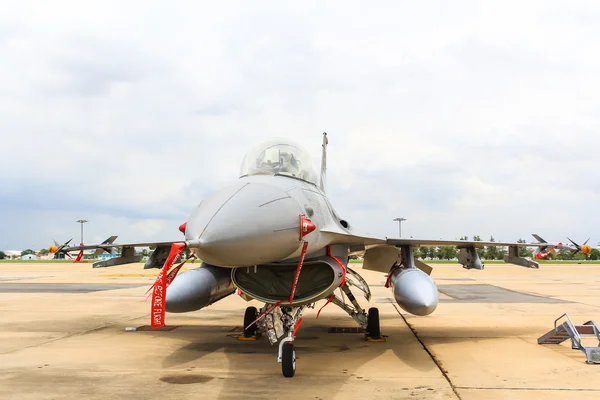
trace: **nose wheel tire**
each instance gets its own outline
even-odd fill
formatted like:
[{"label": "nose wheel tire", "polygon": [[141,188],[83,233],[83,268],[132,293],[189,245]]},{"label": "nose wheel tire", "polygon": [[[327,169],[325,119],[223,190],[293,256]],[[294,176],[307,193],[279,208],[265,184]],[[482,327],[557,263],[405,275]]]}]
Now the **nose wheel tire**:
[{"label": "nose wheel tire", "polygon": [[366,335],[371,338],[376,339],[381,338],[380,325],[379,314],[379,310],[376,308],[370,308],[368,312],[367,320],[367,324]]},{"label": "nose wheel tire", "polygon": [[295,375],[296,365],[296,356],[294,344],[292,342],[288,342],[283,344],[282,349],[282,360],[281,358],[282,372],[283,376],[287,378],[293,377]]},{"label": "nose wheel tire", "polygon": [[257,330],[257,325],[256,323],[249,327],[248,327],[251,323],[255,321],[258,315],[256,307],[247,307],[245,311],[244,320],[244,324],[243,329],[244,327],[243,336],[249,338],[256,336]]}]

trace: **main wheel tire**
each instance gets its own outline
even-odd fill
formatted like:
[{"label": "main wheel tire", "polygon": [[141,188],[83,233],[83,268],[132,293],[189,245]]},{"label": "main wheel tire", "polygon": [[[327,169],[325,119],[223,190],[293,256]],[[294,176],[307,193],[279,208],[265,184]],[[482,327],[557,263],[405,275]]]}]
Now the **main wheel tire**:
[{"label": "main wheel tire", "polygon": [[380,338],[381,336],[380,327],[379,312],[377,308],[370,308],[368,313],[367,326],[367,336],[374,338]]},{"label": "main wheel tire", "polygon": [[247,307],[245,311],[244,319],[243,334],[244,337],[249,338],[255,336],[257,331],[257,324],[253,324],[252,326],[248,327],[251,323],[255,321],[258,315],[256,307]]},{"label": "main wheel tire", "polygon": [[289,378],[295,376],[296,364],[296,357],[294,344],[291,342],[285,342],[282,347],[282,373],[284,377]]}]

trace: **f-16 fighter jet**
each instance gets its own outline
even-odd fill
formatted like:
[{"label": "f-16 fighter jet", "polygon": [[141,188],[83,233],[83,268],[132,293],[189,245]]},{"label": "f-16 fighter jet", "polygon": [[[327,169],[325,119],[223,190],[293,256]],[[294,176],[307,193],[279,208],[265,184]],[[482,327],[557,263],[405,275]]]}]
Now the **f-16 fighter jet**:
[{"label": "f-16 fighter jet", "polygon": [[[265,305],[261,308],[249,307],[245,310],[243,338],[254,338],[258,334],[265,335],[272,344],[278,344],[278,359],[285,377],[293,377],[296,369],[295,337],[302,321],[302,314],[322,299],[341,308],[365,331],[367,339],[373,341],[384,340],[381,334],[377,307],[366,309],[357,298],[360,294],[368,302],[371,296],[368,284],[348,263],[350,253],[362,253],[364,257],[363,269],[378,271],[387,275],[386,287],[390,288],[398,305],[409,313],[421,316],[431,314],[438,305],[438,290],[430,275],[432,268],[415,258],[412,250],[418,246],[457,246],[459,250],[458,261],[467,269],[483,269],[483,264],[476,251],[476,247],[491,246],[506,246],[510,250],[504,261],[530,268],[538,268],[538,262],[519,257],[518,246],[544,247],[549,244],[388,238],[361,235],[350,222],[337,214],[326,194],[326,154],[328,138],[323,134],[321,174],[314,169],[309,154],[298,145],[286,139],[274,139],[260,145],[248,152],[242,164],[239,181],[207,197],[192,211],[188,221],[179,227],[186,239],[169,242],[118,244],[113,243],[59,248],[61,252],[91,249],[107,251],[116,247],[122,247],[121,256],[95,263],[93,267],[106,267],[139,261],[141,256],[135,256],[135,247],[157,246],[144,268],[161,268],[152,290],[151,321],[153,328],[164,325],[165,312],[182,313],[198,310],[236,292],[245,300],[257,300]],[[203,260],[200,267],[177,274],[182,264],[174,266],[176,261],[185,261],[191,257]]]}]

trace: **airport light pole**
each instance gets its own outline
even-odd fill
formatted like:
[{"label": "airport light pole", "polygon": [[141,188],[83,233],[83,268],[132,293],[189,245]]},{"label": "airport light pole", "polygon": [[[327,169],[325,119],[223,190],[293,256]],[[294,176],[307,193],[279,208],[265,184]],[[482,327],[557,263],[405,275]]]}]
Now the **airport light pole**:
[{"label": "airport light pole", "polygon": [[402,217],[398,217],[394,219],[393,220],[393,221],[397,221],[399,225],[399,237],[402,237],[401,232],[401,225],[402,221],[406,221],[407,219]]},{"label": "airport light pole", "polygon": [[89,222],[88,220],[80,219],[75,222],[82,224],[81,225],[81,238],[80,245],[84,246],[82,245],[84,244],[83,237],[83,224]]}]

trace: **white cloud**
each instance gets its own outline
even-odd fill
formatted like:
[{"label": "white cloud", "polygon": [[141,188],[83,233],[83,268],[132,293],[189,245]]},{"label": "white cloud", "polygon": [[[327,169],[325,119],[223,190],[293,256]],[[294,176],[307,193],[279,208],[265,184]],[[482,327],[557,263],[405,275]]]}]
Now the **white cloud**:
[{"label": "white cloud", "polygon": [[0,19],[0,115],[0,248],[43,247],[51,241],[78,235],[76,219],[86,217],[90,240],[119,233],[121,241],[178,238],[177,227],[204,196],[235,179],[245,150],[270,136],[286,136],[305,143],[318,161],[321,131],[330,132],[329,191],[334,206],[355,226],[373,234],[396,235],[397,225],[390,220],[399,215],[409,218],[402,227],[406,235],[449,238],[477,234],[512,240],[536,231],[549,239],[592,237],[600,221],[594,211],[600,195],[597,160],[600,98],[599,56],[596,43],[600,32],[600,7],[594,2],[421,3],[309,2],[297,4],[266,2],[179,2],[177,7],[160,2],[20,2],[4,6]]}]

